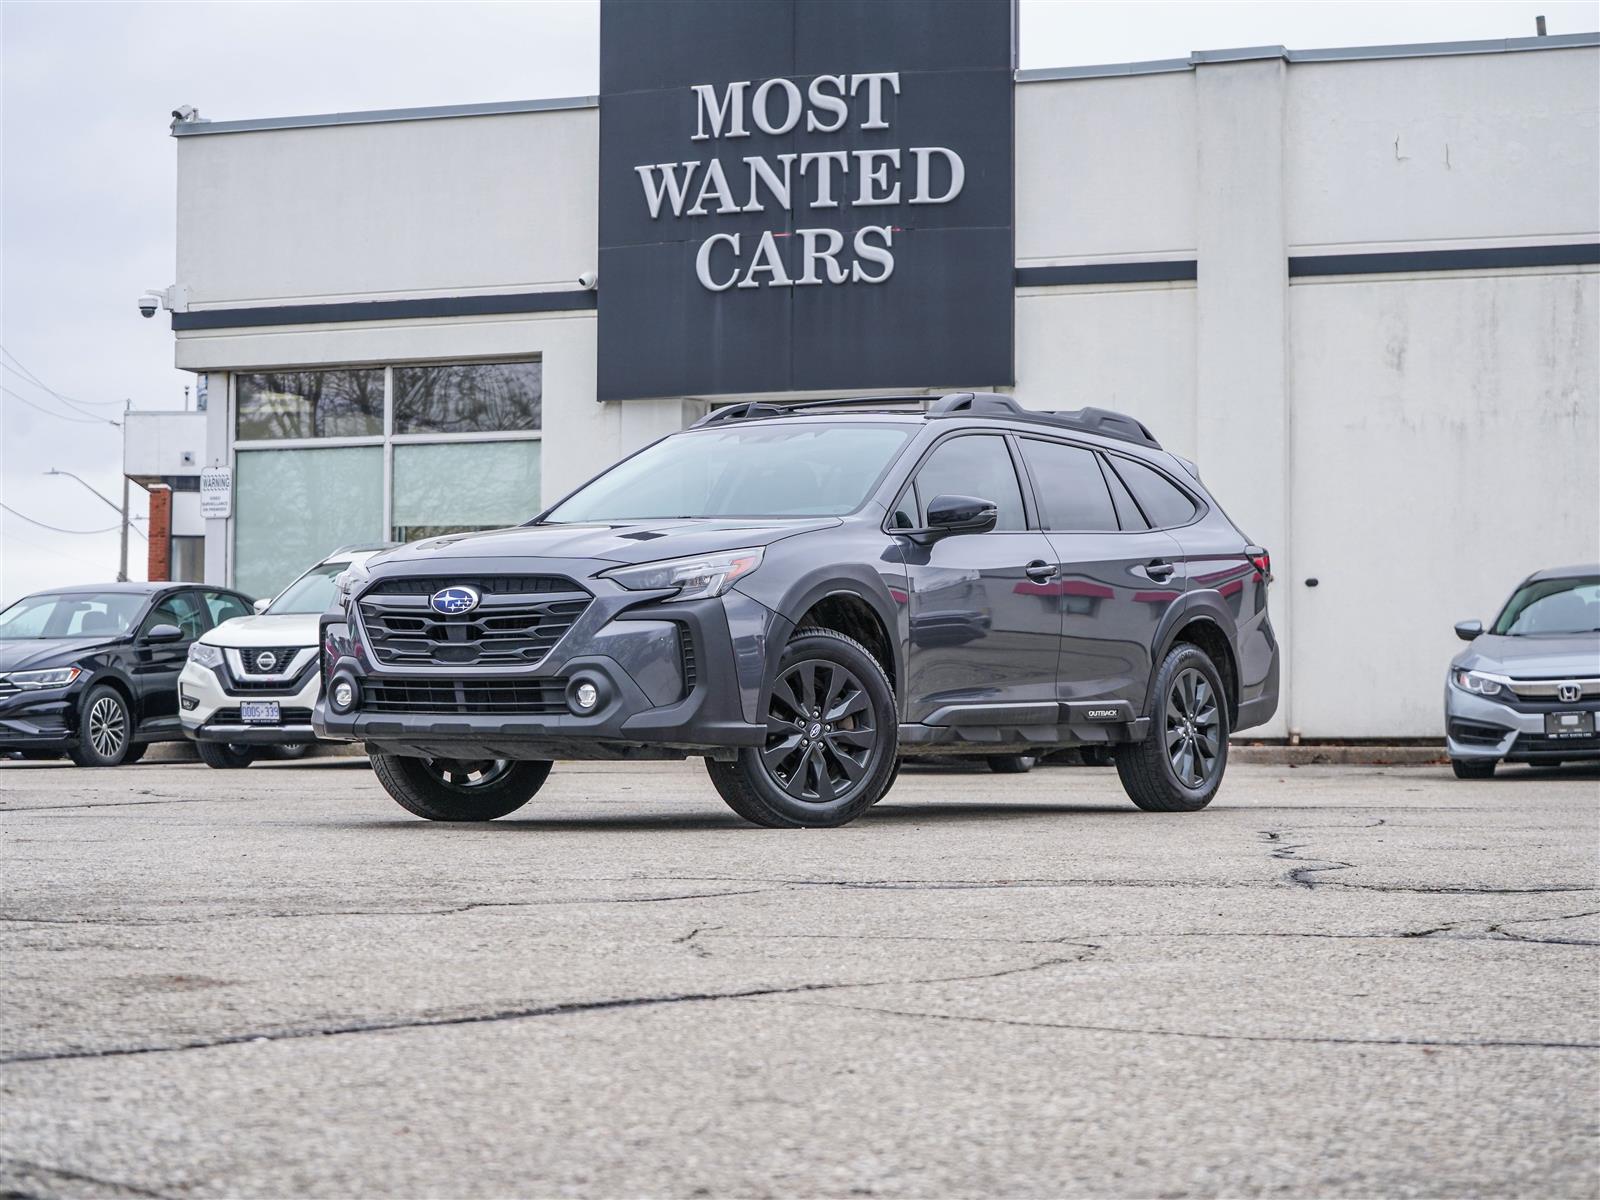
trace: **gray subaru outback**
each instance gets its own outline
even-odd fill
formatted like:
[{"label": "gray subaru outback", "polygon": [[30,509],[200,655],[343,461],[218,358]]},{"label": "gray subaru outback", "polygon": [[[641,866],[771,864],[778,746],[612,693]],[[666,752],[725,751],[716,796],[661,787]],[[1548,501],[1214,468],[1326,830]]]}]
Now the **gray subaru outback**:
[{"label": "gray subaru outback", "polygon": [[539,791],[556,759],[703,757],[715,789],[741,817],[772,827],[841,826],[885,796],[906,756],[1026,754],[1073,746],[1112,752],[1128,797],[1142,810],[1174,812],[1204,809],[1223,781],[1230,733],[1267,722],[1277,706],[1279,654],[1268,616],[1269,555],[1235,528],[1186,461],[1167,453],[1137,419],[1093,408],[1057,413],[1024,410],[1005,395],[959,394],[727,407],[623,460],[521,527],[428,539],[379,556],[341,576],[339,605],[322,618],[323,693],[313,716],[317,736],[365,742],[380,782],[403,807],[429,820],[483,821],[513,812]]}]

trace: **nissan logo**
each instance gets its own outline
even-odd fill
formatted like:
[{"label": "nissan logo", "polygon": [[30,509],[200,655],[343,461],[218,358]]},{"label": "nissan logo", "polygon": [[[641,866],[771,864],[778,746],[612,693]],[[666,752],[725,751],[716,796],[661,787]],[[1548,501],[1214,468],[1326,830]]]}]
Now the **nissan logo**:
[{"label": "nissan logo", "polygon": [[1582,695],[1582,685],[1575,683],[1563,683],[1558,686],[1558,696],[1561,701],[1569,703],[1579,701]]},{"label": "nissan logo", "polygon": [[452,586],[440,590],[433,594],[430,600],[431,607],[437,612],[447,615],[457,615],[469,612],[476,608],[480,601],[480,593],[471,587],[461,586]]},{"label": "nissan logo", "polygon": [[256,662],[256,667],[259,672],[271,672],[277,664],[276,656],[270,651],[263,651],[257,655]]}]

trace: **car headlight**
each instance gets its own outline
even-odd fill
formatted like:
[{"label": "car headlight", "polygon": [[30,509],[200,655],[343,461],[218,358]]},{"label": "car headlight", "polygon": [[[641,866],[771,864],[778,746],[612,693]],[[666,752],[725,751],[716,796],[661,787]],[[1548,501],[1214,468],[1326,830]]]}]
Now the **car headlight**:
[{"label": "car headlight", "polygon": [[214,668],[220,666],[223,660],[222,648],[196,640],[189,646],[188,657],[190,661],[203,668]]},{"label": "car headlight", "polygon": [[721,596],[739,579],[755,570],[762,562],[764,551],[759,547],[662,561],[604,572],[604,576],[631,590],[679,589],[677,594],[663,599],[681,601]]},{"label": "car headlight", "polygon": [[353,563],[335,578],[339,607],[346,607],[351,598],[367,581],[370,576],[362,564]]},{"label": "car headlight", "polygon": [[1501,677],[1466,669],[1458,669],[1453,672],[1454,681],[1458,687],[1467,692],[1483,696],[1494,696],[1508,690],[1508,680]]},{"label": "car headlight", "polygon": [[21,689],[32,690],[65,687],[74,682],[82,672],[81,668],[74,666],[66,667],[16,672],[0,677],[6,682]]}]

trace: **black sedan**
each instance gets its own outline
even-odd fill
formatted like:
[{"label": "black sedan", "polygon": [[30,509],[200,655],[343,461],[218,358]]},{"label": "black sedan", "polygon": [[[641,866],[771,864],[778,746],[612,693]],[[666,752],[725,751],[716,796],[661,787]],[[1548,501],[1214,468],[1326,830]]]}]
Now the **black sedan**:
[{"label": "black sedan", "polygon": [[178,679],[192,642],[216,623],[252,612],[250,598],[236,591],[193,584],[129,583],[74,586],[27,596],[0,612],[0,758],[14,752],[28,758],[54,758],[66,753],[79,766],[113,766],[137,761],[151,742],[183,739],[178,713]]}]

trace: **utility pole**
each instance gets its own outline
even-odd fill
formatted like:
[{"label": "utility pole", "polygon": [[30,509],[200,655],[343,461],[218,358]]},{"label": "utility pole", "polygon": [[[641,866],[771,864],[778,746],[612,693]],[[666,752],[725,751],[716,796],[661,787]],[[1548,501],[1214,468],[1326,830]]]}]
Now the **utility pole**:
[{"label": "utility pole", "polygon": [[[124,460],[122,476],[122,496],[118,582],[126,582],[128,578],[129,510],[130,487]],[[131,411],[131,398],[125,398],[124,439],[126,444],[127,413]]]},{"label": "utility pole", "polygon": [[127,582],[127,571],[129,528],[128,504],[129,490],[128,479],[124,473],[123,480],[123,499],[120,507],[74,473],[52,468],[43,474],[62,476],[74,479],[119,514],[121,521],[121,540],[118,582]]}]

